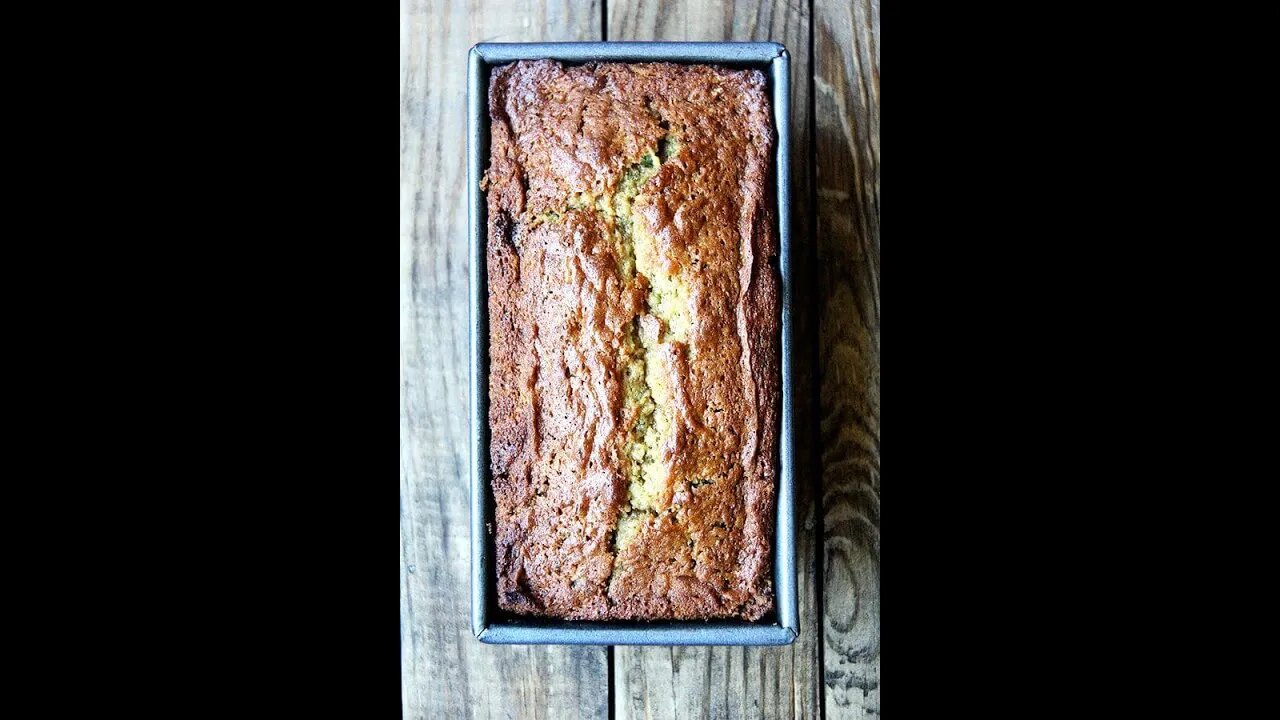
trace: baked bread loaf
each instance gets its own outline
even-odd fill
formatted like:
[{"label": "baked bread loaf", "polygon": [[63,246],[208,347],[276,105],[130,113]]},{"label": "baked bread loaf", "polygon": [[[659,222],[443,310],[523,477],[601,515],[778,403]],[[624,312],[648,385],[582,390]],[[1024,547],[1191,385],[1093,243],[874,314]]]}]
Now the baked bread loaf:
[{"label": "baked bread loaf", "polygon": [[779,302],[771,175],[774,138],[763,73],[704,65],[594,63],[569,67],[550,61],[524,62],[494,68],[490,84],[491,152],[483,187],[488,193],[489,408],[496,576],[500,608],[517,613],[573,619],[635,619],[760,618],[772,608],[771,559],[779,390]]}]

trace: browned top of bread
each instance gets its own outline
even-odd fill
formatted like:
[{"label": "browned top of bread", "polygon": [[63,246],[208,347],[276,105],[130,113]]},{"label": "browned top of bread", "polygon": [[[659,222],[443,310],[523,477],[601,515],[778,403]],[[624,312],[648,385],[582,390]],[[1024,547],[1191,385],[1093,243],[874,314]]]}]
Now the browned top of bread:
[{"label": "browned top of bread", "polygon": [[779,374],[776,240],[769,194],[773,136],[763,74],[757,71],[668,64],[590,64],[574,67],[539,60],[495,68],[490,85],[491,153],[487,179],[491,461],[499,605],[508,611],[573,619],[760,618],[772,607],[770,562]]}]

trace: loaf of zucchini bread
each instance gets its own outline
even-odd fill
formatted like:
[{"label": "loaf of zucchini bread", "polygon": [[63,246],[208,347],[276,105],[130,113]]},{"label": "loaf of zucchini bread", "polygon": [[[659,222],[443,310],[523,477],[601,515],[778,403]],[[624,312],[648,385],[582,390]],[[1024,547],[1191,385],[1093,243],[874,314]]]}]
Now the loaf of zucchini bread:
[{"label": "loaf of zucchini bread", "polygon": [[760,619],[772,608],[771,553],[779,403],[779,307],[776,234],[771,197],[774,135],[763,73],[706,65],[591,63],[573,67],[550,61],[522,62],[495,68],[489,82],[490,156],[484,181],[488,210],[489,412],[496,582],[500,607],[514,613],[573,619]]}]

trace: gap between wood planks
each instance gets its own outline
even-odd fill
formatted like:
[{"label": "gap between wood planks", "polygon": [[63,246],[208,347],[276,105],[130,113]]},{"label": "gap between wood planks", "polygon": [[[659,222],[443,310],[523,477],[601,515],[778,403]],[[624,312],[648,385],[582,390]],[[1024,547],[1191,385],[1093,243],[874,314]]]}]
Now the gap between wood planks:
[{"label": "gap between wood planks", "polygon": [[[815,0],[808,0],[809,21],[807,42],[808,74],[808,149],[809,153],[807,170],[808,180],[808,207],[814,218],[809,228],[811,236],[806,239],[808,271],[812,273],[817,266],[816,233],[817,198],[816,193],[817,174],[816,169],[816,103],[815,96],[816,82],[814,30],[816,22],[814,18]],[[822,579],[822,571],[825,524],[822,511],[823,489],[823,476],[821,470],[821,447],[817,448],[819,461],[812,475],[813,496],[817,505],[814,529],[815,569],[818,577]],[[817,645],[818,667],[822,672],[819,688],[819,716],[826,720],[825,639],[820,639]],[[809,360],[812,364],[814,381],[810,386],[812,412],[821,413],[821,384],[818,369],[818,352],[816,346]],[[818,616],[817,626],[822,633],[825,627],[824,588],[819,587],[815,597],[815,610]],[[812,287],[816,287],[815,278],[805,277]],[[820,324],[815,329],[815,337],[820,331]]]}]

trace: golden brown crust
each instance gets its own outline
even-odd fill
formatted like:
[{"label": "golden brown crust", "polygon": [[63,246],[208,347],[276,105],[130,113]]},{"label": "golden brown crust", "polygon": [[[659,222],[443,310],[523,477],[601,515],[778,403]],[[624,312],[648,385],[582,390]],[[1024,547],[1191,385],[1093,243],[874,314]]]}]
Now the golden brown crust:
[{"label": "golden brown crust", "polygon": [[777,250],[769,192],[773,138],[763,74],[709,66],[594,64],[572,67],[538,60],[495,68],[490,87],[491,151],[487,176],[491,459],[499,606],[510,611],[574,619],[759,618],[772,608],[770,560],[779,390]]}]

